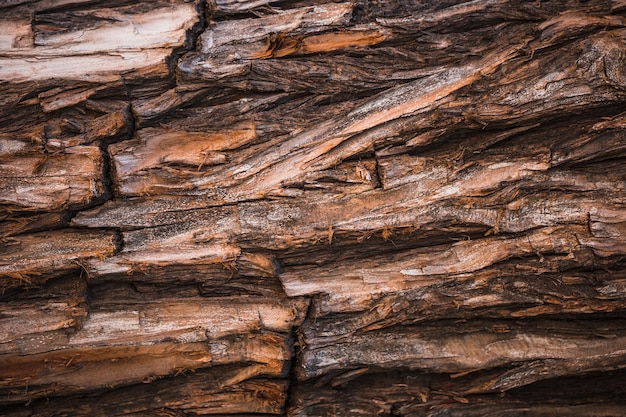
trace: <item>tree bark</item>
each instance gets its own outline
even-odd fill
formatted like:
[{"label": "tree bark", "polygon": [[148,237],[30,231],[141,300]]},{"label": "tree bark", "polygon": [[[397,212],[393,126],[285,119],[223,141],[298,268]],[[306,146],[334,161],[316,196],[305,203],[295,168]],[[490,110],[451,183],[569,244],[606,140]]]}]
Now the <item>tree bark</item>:
[{"label": "tree bark", "polygon": [[377,416],[588,415],[626,415],[626,197],[626,4],[622,1],[509,1],[487,0],[431,2],[216,0],[137,2],[0,0],[0,414],[11,416],[191,416],[196,415]]}]

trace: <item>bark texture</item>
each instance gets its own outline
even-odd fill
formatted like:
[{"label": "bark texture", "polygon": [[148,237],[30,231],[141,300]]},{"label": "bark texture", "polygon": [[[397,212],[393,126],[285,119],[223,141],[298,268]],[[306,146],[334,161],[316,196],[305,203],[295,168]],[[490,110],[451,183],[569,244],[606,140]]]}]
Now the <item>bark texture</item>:
[{"label": "bark texture", "polygon": [[622,416],[626,414],[626,44],[625,1],[399,1],[231,0],[194,1],[0,0],[0,414],[10,416],[184,416],[207,415],[364,416]]}]

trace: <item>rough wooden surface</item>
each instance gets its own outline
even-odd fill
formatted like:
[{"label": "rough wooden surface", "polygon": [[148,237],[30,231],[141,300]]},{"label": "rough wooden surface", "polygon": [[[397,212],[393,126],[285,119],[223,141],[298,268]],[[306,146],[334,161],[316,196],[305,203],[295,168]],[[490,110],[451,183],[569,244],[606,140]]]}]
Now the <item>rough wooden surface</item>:
[{"label": "rough wooden surface", "polygon": [[625,415],[626,323],[626,4],[622,1],[385,1],[239,0],[130,2],[126,1],[0,0],[0,414],[11,416],[192,416],[196,415],[381,416],[462,416]]}]

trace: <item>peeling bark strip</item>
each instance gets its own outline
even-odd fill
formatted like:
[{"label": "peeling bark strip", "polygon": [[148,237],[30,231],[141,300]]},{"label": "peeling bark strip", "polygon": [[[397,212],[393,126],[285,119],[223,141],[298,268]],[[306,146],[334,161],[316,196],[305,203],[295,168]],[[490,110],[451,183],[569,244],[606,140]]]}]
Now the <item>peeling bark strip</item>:
[{"label": "peeling bark strip", "polygon": [[2,257],[0,264],[0,273],[2,277],[0,284],[2,289],[20,286],[28,286],[44,282],[50,278],[70,272],[77,272],[86,267],[84,263],[91,258],[105,258],[113,254],[116,250],[116,235],[110,232],[85,231],[65,229],[57,231],[36,233],[16,236],[6,239],[0,250]]},{"label": "peeling bark strip", "polygon": [[91,201],[101,197],[105,194],[102,175],[103,165],[102,156],[98,147],[90,146],[74,146],[57,154],[43,153],[36,151],[29,155],[22,154],[18,157],[11,155],[5,156],[0,163],[0,173],[5,181],[0,199],[0,204],[33,210],[51,210],[64,208],[85,206]]},{"label": "peeling bark strip", "polygon": [[[53,12],[39,9],[36,4],[34,25],[30,20],[0,20],[1,39],[0,48],[0,81],[17,82],[47,80],[53,78],[103,82],[114,82],[124,73],[155,65],[163,65],[166,57],[170,55],[172,49],[185,43],[186,33],[198,19],[195,3],[168,4],[168,2],[156,2],[149,11],[137,6],[105,7],[97,9],[73,12]],[[49,9],[61,6],[63,2],[55,2],[61,4],[50,4]]]},{"label": "peeling bark strip", "polygon": [[0,0],[0,409],[7,416],[161,416],[230,415],[343,416],[626,415],[626,321],[626,4],[607,0],[540,2],[488,0],[423,2],[217,0],[137,2]]},{"label": "peeling bark strip", "polygon": [[466,386],[465,393],[504,391],[545,378],[544,373],[549,368],[551,377],[595,370],[622,368],[624,363],[623,351],[616,351],[615,346],[624,346],[623,335],[616,329],[608,339],[601,334],[589,336],[590,329],[560,323],[528,322],[541,327],[542,331],[521,328],[512,323],[486,322],[488,329],[474,329],[471,324],[451,326],[449,330],[438,327],[433,329],[426,325],[418,329],[406,328],[375,331],[349,338],[346,342],[338,341],[328,345],[316,346],[313,340],[302,353],[301,377],[305,379],[324,374],[336,369],[344,369],[348,366],[356,368],[364,367],[417,369],[437,373],[460,373],[500,367],[515,363],[515,367],[488,381],[482,381],[475,386]]}]

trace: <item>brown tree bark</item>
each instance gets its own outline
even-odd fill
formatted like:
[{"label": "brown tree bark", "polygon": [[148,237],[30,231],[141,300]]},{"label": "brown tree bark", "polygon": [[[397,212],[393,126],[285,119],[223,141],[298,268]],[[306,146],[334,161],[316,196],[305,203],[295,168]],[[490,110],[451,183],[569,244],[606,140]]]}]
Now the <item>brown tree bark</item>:
[{"label": "brown tree bark", "polygon": [[622,1],[510,1],[488,0],[428,2],[213,0],[139,2],[84,0],[0,1],[0,414],[11,416],[191,416],[195,415],[382,416],[582,415],[619,416],[626,414],[626,131],[626,4]]}]

